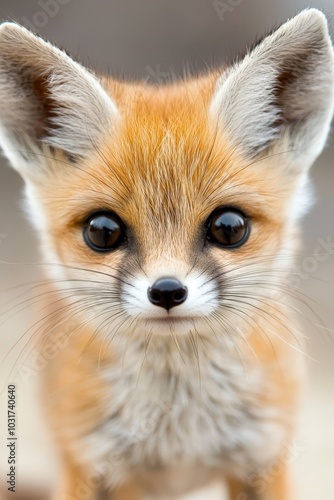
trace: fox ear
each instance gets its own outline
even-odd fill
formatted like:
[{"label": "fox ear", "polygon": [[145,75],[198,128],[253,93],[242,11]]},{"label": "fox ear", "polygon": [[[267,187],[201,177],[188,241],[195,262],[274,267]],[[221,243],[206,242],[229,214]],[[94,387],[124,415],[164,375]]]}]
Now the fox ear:
[{"label": "fox ear", "polygon": [[259,44],[240,62],[236,64],[218,79],[216,91],[210,110],[233,146],[249,158],[253,158],[272,147],[278,152],[285,154],[285,162],[298,171],[309,167],[320,153],[323,148],[328,134],[334,106],[334,54],[325,16],[315,8],[304,11],[283,25]]},{"label": "fox ear", "polygon": [[100,142],[113,125],[118,113],[116,107],[95,76],[60,50],[15,23],[5,23],[0,26],[0,145],[15,168],[23,173],[30,170],[44,159],[45,148],[51,155],[60,149],[67,157],[74,161],[85,155]]}]

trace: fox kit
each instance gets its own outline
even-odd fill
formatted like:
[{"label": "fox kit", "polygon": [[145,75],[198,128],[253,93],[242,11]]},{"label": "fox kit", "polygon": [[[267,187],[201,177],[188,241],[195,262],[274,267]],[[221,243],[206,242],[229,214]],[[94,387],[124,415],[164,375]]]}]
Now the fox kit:
[{"label": "fox kit", "polygon": [[233,65],[197,78],[161,86],[120,82],[91,73],[60,50],[15,23],[6,23],[0,26],[0,95],[1,145],[12,166],[23,176],[32,219],[38,230],[54,288],[51,292],[51,324],[44,330],[41,342],[50,335],[66,339],[43,373],[43,401],[63,466],[63,475],[54,494],[55,500],[140,499],[173,499],[221,479],[229,484],[231,499],[296,500],[290,473],[282,454],[291,446],[303,377],[301,338],[285,282],[298,242],[298,223],[308,204],[308,170],[322,150],[328,134],[334,106],[334,57],[325,16],[312,8],[297,15],[268,36]]}]

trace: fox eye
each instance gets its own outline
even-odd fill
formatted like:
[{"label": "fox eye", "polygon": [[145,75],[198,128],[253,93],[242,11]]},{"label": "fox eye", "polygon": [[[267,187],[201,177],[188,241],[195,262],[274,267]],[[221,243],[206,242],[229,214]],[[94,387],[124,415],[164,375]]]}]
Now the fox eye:
[{"label": "fox eye", "polygon": [[207,224],[207,239],[211,242],[225,248],[236,248],[245,243],[248,238],[250,230],[247,218],[242,212],[234,208],[224,207],[214,211],[209,218]]},{"label": "fox eye", "polygon": [[97,213],[91,216],[87,221],[84,227],[84,240],[89,247],[97,252],[107,252],[115,249],[125,240],[125,232],[123,224],[120,218],[115,214],[111,212],[104,212],[100,213]]}]

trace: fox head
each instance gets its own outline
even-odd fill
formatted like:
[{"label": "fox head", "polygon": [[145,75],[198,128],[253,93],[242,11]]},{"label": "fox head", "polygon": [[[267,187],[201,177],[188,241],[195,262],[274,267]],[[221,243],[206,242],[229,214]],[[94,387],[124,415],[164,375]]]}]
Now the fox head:
[{"label": "fox head", "polygon": [[280,287],[295,248],[298,222],[309,201],[307,178],[310,167],[323,148],[328,134],[334,106],[334,55],[324,15],[314,8],[302,12],[265,38],[232,66],[200,77],[160,87],[119,82],[106,78],[99,78],[58,49],[16,24],[6,23],[0,26],[0,143],[11,164],[24,177],[31,215],[40,235],[46,259],[61,289],[73,302],[73,314],[105,330],[159,334],[236,332],[265,312],[265,304]]}]

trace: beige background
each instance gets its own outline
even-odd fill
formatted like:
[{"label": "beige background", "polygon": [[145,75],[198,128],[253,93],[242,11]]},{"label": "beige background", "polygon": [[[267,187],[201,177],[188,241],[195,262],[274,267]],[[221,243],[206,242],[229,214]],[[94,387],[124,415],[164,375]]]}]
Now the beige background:
[{"label": "beige background", "polygon": [[[221,20],[211,0],[64,0],[48,14],[41,14],[48,0],[0,0],[0,19],[14,19],[28,25],[33,23],[41,34],[67,49],[87,65],[130,78],[145,78],[157,82],[176,74],[181,74],[185,65],[194,71],[214,62],[216,64],[229,59],[258,36],[308,5],[322,8],[331,20],[334,12],[333,0],[311,2],[282,0],[223,0],[230,8]],[[334,257],[330,255],[317,265],[312,266],[310,259],[317,246],[319,238],[334,238],[334,171],[333,167],[334,139],[314,167],[313,178],[318,201],[304,221],[304,246],[299,260],[303,270],[302,289],[310,295],[309,303],[314,313],[305,306],[305,322],[307,330],[310,374],[301,423],[297,450],[293,461],[299,478],[303,500],[332,500],[334,496],[334,352],[333,283]],[[12,300],[10,304],[0,307],[0,375],[1,387],[9,380],[18,380],[19,484],[21,498],[28,500],[28,494],[22,492],[26,486],[44,490],[51,484],[56,474],[56,459],[44,428],[35,395],[36,391],[35,376],[28,380],[10,373],[11,368],[20,365],[20,355],[31,333],[27,330],[33,323],[30,307],[18,311],[24,304],[14,309],[11,319],[5,310],[25,299],[26,295],[18,296],[23,289],[13,289],[20,283],[28,283],[39,278],[40,268],[27,264],[39,261],[36,238],[25,218],[21,206],[22,181],[1,159],[0,170],[0,302]],[[0,394],[0,482],[4,482],[6,456],[3,432],[5,428],[5,394]],[[10,350],[17,339],[20,343]],[[30,498],[37,500],[37,492]],[[46,499],[46,493],[42,493],[41,499]],[[324,326],[319,326],[319,316]]]}]

